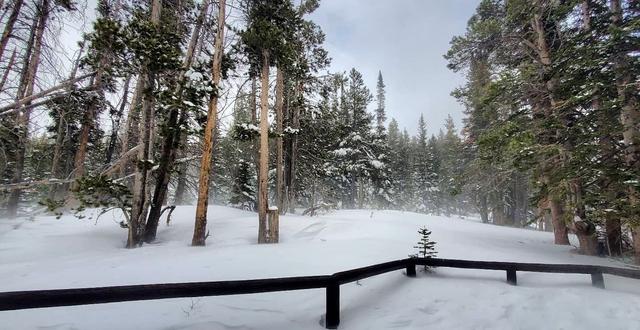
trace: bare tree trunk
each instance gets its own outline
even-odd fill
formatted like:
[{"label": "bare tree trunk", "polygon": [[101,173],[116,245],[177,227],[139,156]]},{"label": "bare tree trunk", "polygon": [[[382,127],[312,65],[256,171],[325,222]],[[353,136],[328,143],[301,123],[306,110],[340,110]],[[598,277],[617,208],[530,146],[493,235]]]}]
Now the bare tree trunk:
[{"label": "bare tree trunk", "polygon": [[[152,140],[153,113],[154,101],[153,90],[155,87],[155,74],[149,70],[148,65],[146,65],[140,75],[143,82],[142,115],[140,129],[140,143],[142,147],[139,149],[138,153],[134,183],[131,215],[129,226],[129,234],[127,244],[127,248],[133,248],[139,246],[142,242],[149,202],[148,200],[149,178],[152,160],[149,157]],[[153,0],[151,11],[151,24],[158,24],[160,19],[161,4],[161,0]]]},{"label": "bare tree trunk", "polygon": [[[35,83],[36,75],[40,61],[41,50],[43,41],[43,36],[50,12],[49,8],[50,0],[42,0],[38,7],[38,18],[34,36],[32,52],[29,56],[25,57],[27,70],[26,75],[22,81],[24,86],[23,92],[19,90],[17,100],[32,94]],[[18,141],[15,165],[15,170],[13,179],[13,183],[17,183],[21,182],[24,169],[25,155],[26,150],[25,148],[28,138],[28,127],[30,120],[31,109],[25,108],[25,110],[18,113],[17,119]],[[7,207],[9,217],[14,217],[17,215],[21,191],[20,189],[14,189],[9,196]],[[28,47],[31,48],[31,38]]]},{"label": "bare tree trunk", "polygon": [[[628,55],[624,49],[620,49],[613,59],[616,76],[616,82],[618,97],[622,107],[620,121],[623,127],[623,140],[625,147],[625,151],[624,156],[627,167],[635,171],[635,174],[639,174],[640,162],[640,114],[638,90],[637,83],[634,83],[635,80]],[[640,264],[640,216],[637,212],[629,217],[628,221],[632,228],[634,243],[633,243],[635,259],[635,264]],[[612,26],[616,29],[621,29],[623,21],[623,11],[620,0],[611,0],[610,5],[612,21]],[[640,202],[640,197],[638,191],[630,186],[628,190],[629,198],[629,202],[632,209],[637,207]],[[617,40],[620,44],[625,41]]]},{"label": "bare tree trunk", "polygon": [[[217,115],[218,89],[209,101],[208,114],[203,146],[203,153],[201,161],[201,166],[199,178],[199,184],[198,197],[195,220],[194,233],[192,240],[192,246],[204,246],[207,236],[206,226],[207,224],[207,214],[210,174],[210,170],[213,154],[213,143],[214,133],[217,123]],[[218,23],[214,48],[212,72],[213,80],[214,85],[218,88],[221,80],[221,64],[223,56],[226,0],[219,0]]]},{"label": "bare tree trunk", "polygon": [[276,161],[276,199],[278,210],[281,214],[285,214],[284,205],[284,163],[283,140],[283,108],[284,102],[283,98],[284,90],[284,76],[281,68],[277,68],[276,91],[276,125],[277,135],[276,144],[277,148]]},{"label": "bare tree trunk", "polygon": [[268,120],[268,103],[269,81],[269,72],[270,54],[269,50],[262,49],[262,71],[261,78],[260,117],[260,154],[259,163],[258,206],[259,220],[258,243],[267,243],[267,220],[268,198],[268,159],[269,155],[268,134],[269,127]]},{"label": "bare tree trunk", "polygon": [[14,49],[10,58],[6,69],[0,81],[0,91],[4,91],[4,87],[8,78],[9,75],[15,63],[15,60],[17,52],[17,48],[14,48]]},{"label": "bare tree trunk", "polygon": [[10,15],[6,22],[4,31],[0,40],[0,60],[2,59],[7,45],[9,40],[12,36],[15,23],[16,22],[24,2],[23,0],[16,0],[14,4]]}]

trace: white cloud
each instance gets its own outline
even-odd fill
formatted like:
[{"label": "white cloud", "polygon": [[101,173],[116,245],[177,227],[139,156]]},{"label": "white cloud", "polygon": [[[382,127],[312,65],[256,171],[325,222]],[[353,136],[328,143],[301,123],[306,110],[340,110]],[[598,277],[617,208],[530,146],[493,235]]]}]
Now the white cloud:
[{"label": "white cloud", "polygon": [[381,70],[387,87],[387,107],[388,117],[396,117],[401,127],[406,127],[411,133],[415,132],[420,113],[424,113],[430,133],[436,133],[443,125],[448,113],[451,114],[460,129],[463,107],[449,94],[453,89],[463,83],[463,77],[448,70],[442,55],[449,49],[449,42],[453,36],[464,33],[467,21],[480,0],[396,0],[392,1],[366,0],[324,0],[311,18],[320,25],[327,36],[327,47],[333,60],[330,71],[348,71],[352,66],[362,72],[372,91],[375,87],[378,70]]}]

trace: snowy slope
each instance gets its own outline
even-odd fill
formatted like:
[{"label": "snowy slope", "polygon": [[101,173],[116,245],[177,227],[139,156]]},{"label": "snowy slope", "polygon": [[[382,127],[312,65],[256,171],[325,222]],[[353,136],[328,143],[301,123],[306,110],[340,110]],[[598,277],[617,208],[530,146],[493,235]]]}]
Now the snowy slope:
[{"label": "snowy slope", "polygon": [[[263,278],[284,276],[319,275],[406,257],[418,239],[417,228],[423,224],[433,231],[440,257],[483,260],[620,265],[607,259],[575,255],[570,247],[553,246],[551,233],[492,226],[469,221],[394,211],[341,211],[318,217],[285,216],[281,218],[281,243],[276,245],[256,245],[257,218],[255,214],[224,207],[211,207],[209,212],[211,236],[205,248],[190,248],[194,209],[182,206],[174,212],[172,226],[161,226],[158,243],[131,250],[123,249],[126,232],[117,225],[117,214],[108,214],[96,221],[86,219],[42,217],[19,223],[0,219],[0,291],[65,288],[133,284]],[[640,329],[640,282],[606,276],[607,290],[592,288],[587,275],[518,273],[518,287],[506,285],[504,272],[438,268],[433,274],[420,274],[414,279],[406,277],[399,271],[341,286],[341,329]],[[0,329],[322,329],[320,322],[324,309],[324,289],[292,292],[121,303],[7,312],[0,312]]]}]

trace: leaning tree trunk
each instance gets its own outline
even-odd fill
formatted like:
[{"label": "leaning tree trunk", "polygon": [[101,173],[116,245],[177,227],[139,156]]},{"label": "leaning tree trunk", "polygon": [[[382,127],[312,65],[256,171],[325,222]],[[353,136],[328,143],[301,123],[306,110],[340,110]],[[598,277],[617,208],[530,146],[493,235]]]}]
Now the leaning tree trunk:
[{"label": "leaning tree trunk", "polygon": [[[614,56],[613,60],[616,77],[616,83],[619,101],[621,105],[621,112],[620,121],[623,127],[623,140],[625,147],[624,157],[627,167],[632,170],[636,177],[640,176],[640,102],[638,94],[638,87],[632,74],[633,70],[630,66],[630,59],[623,44],[626,40],[619,40],[618,37],[614,41],[617,47],[617,52]],[[632,230],[634,242],[633,243],[635,259],[635,264],[640,264],[640,212],[632,212],[628,220]],[[620,0],[611,0],[610,5],[611,9],[612,25],[615,30],[617,35],[621,35],[623,28],[623,11]],[[640,204],[640,195],[634,187],[629,187],[628,192],[630,206],[632,210],[636,210]]]},{"label": "leaning tree trunk", "polygon": [[[192,246],[204,246],[207,236],[206,228],[207,220],[207,210],[209,198],[209,192],[210,170],[213,154],[214,131],[217,124],[217,113],[218,91],[217,89],[209,102],[207,122],[203,144],[203,151],[199,179],[199,185],[197,206],[196,211],[194,233],[192,240]],[[214,48],[212,72],[213,80],[213,84],[218,88],[221,80],[221,65],[224,48],[225,9],[226,0],[219,0],[218,23]]]},{"label": "leaning tree trunk", "polygon": [[276,103],[275,107],[276,113],[276,131],[277,136],[276,141],[276,145],[277,149],[276,154],[276,200],[279,213],[284,214],[284,177],[284,163],[283,140],[283,110],[284,78],[283,73],[281,68],[277,68],[276,91]]},{"label": "leaning tree trunk", "polygon": [[258,236],[258,243],[268,243],[267,232],[268,187],[268,160],[269,156],[268,134],[269,127],[268,120],[268,103],[269,81],[269,72],[270,54],[269,50],[263,49],[262,54],[261,90],[260,105],[260,136],[259,169],[258,200],[259,225]]},{"label": "leaning tree trunk", "polygon": [[[49,0],[42,0],[39,5],[38,10],[38,14],[35,32],[29,35],[33,37],[33,44],[30,36],[28,47],[25,66],[26,70],[25,75],[21,78],[21,83],[16,100],[18,101],[24,97],[30,96],[33,92],[40,59],[44,33],[50,11],[50,4]],[[29,104],[25,104],[22,111],[18,112],[16,125],[18,138],[16,151],[15,170],[12,183],[21,183],[24,169],[26,147],[28,136],[28,127],[30,120],[31,111]],[[7,206],[8,216],[13,217],[17,216],[18,209],[21,193],[21,189],[13,189],[10,194]]]}]

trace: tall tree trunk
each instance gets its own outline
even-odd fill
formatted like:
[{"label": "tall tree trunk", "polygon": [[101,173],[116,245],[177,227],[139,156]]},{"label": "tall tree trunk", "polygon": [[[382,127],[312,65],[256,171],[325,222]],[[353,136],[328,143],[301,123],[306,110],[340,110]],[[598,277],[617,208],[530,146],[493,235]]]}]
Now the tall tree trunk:
[{"label": "tall tree trunk", "polygon": [[[545,90],[542,96],[537,99],[534,108],[534,116],[539,121],[551,117],[556,104],[554,97],[555,91],[557,87],[557,78],[550,74],[552,65],[551,54],[550,48],[547,39],[547,30],[543,21],[543,17],[546,17],[545,12],[545,4],[541,3],[541,0],[534,0],[535,12],[530,25],[535,33],[535,44],[537,48],[538,57],[542,67],[546,81],[543,81]],[[551,209],[552,222],[554,226],[555,244],[569,245],[568,233],[565,220],[564,221],[563,197],[555,196],[545,196],[549,201],[549,205]],[[548,171],[561,164],[554,160],[546,160],[542,166],[540,181],[549,186],[550,182]],[[547,144],[552,144],[556,143],[556,133],[543,125],[541,128],[541,142]]]},{"label": "tall tree trunk", "polygon": [[[26,74],[21,81],[21,88],[19,88],[17,101],[32,94],[39,65],[44,33],[50,12],[49,4],[49,0],[43,0],[39,3],[38,10],[37,23],[33,38],[33,45],[31,49],[31,37],[29,40],[27,55],[25,58]],[[18,140],[15,163],[15,170],[12,183],[21,183],[24,169],[26,146],[28,138],[28,128],[30,120],[31,109],[25,104],[23,110],[18,113],[17,119]],[[7,207],[9,217],[15,217],[17,215],[21,193],[21,189],[14,189],[9,196]]]},{"label": "tall tree trunk", "polygon": [[[289,176],[290,180],[288,188],[288,205],[290,213],[295,213],[296,201],[296,173],[298,150],[298,134],[293,134],[291,138],[290,163]],[[293,130],[298,130],[300,127],[300,115],[301,101],[303,97],[303,89],[304,85],[300,80],[296,84],[294,96],[295,100],[291,118],[291,122]]]},{"label": "tall tree trunk", "polygon": [[[251,121],[254,126],[258,126],[258,119],[257,112],[258,114],[257,101],[257,80],[255,76],[252,77],[251,94]],[[259,138],[256,142],[255,138],[253,141],[253,159],[255,170],[257,184],[260,180],[260,175],[259,170],[260,166],[259,161],[260,158],[259,153]],[[255,202],[256,200],[255,211],[260,204],[260,197],[256,189]]]},{"label": "tall tree trunk", "polygon": [[[127,248],[133,248],[142,244],[142,242],[148,209],[149,202],[148,197],[150,169],[151,169],[152,159],[149,159],[152,141],[153,118],[152,117],[155,98],[154,99],[153,91],[155,87],[155,73],[150,71],[148,63],[144,66],[140,75],[143,82],[142,88],[143,92],[142,102],[140,130],[140,143],[141,147],[138,152],[133,192],[131,215],[129,225],[129,234],[127,244]],[[153,0],[151,11],[151,23],[156,25],[160,22],[161,0]]]},{"label": "tall tree trunk", "polygon": [[263,49],[262,54],[261,90],[260,105],[260,136],[259,169],[258,199],[259,203],[258,207],[259,219],[258,243],[268,243],[267,232],[268,187],[268,162],[269,154],[268,133],[269,129],[268,118],[268,104],[269,82],[269,72],[270,54],[269,50]]},{"label": "tall tree trunk", "polygon": [[[213,153],[214,133],[217,123],[217,113],[218,91],[216,88],[215,94],[211,97],[209,104],[207,121],[203,145],[203,151],[199,179],[198,199],[197,204],[195,220],[194,233],[192,240],[192,246],[204,246],[207,235],[206,229],[207,219],[207,210],[209,198],[210,167],[212,162]],[[223,55],[226,0],[219,0],[218,23],[214,48],[212,72],[213,80],[214,85],[219,88],[221,77],[221,64]]]},{"label": "tall tree trunk", "polygon": [[3,58],[4,52],[8,43],[10,38],[12,37],[14,26],[16,22],[24,2],[23,0],[16,0],[14,4],[10,15],[6,22],[4,31],[0,40],[0,60]]},{"label": "tall tree trunk", "polygon": [[284,102],[283,98],[284,90],[284,76],[281,68],[277,67],[276,92],[276,130],[277,135],[276,144],[277,148],[276,157],[276,199],[278,210],[281,214],[285,214],[284,205],[284,162],[283,139],[283,108]]},{"label": "tall tree trunk", "polygon": [[[623,46],[625,40],[613,40],[616,44],[617,52],[614,56],[613,60],[616,77],[616,83],[619,101],[622,109],[620,119],[623,129],[623,140],[625,147],[625,151],[624,156],[627,167],[633,171],[637,178],[640,173],[640,133],[640,103],[638,93],[638,86],[633,75],[627,50]],[[640,212],[631,212],[628,221],[632,228],[634,243],[633,243],[635,259],[635,264],[640,264]],[[611,0],[610,5],[613,28],[617,30],[623,29],[623,11],[620,0]],[[628,192],[630,206],[632,210],[637,210],[640,203],[640,197],[638,191],[632,187],[629,187]]]},{"label": "tall tree trunk", "polygon": [[[145,229],[144,239],[146,243],[150,243],[155,240],[163,205],[166,201],[169,182],[171,177],[171,173],[174,167],[178,149],[182,134],[182,128],[187,119],[187,112],[183,109],[179,110],[174,107],[169,109],[169,115],[163,127],[164,132],[163,137],[163,144],[158,168],[156,172],[156,184]],[[209,6],[209,1],[205,1],[191,36],[183,64],[184,70],[179,79],[179,83],[176,93],[181,100],[184,96],[182,94],[186,76],[185,72],[191,67],[195,53],[195,48],[199,38],[202,24]],[[177,17],[182,18],[179,14]]]}]

